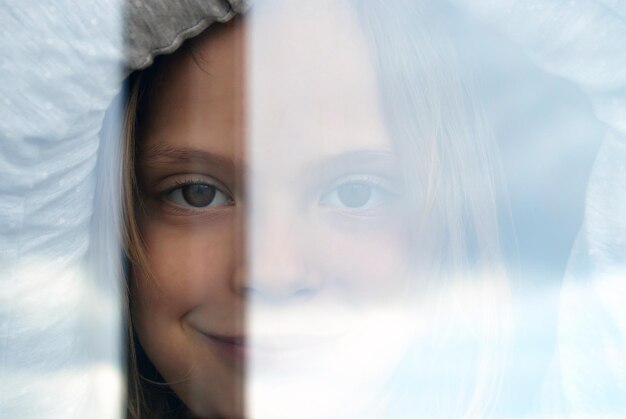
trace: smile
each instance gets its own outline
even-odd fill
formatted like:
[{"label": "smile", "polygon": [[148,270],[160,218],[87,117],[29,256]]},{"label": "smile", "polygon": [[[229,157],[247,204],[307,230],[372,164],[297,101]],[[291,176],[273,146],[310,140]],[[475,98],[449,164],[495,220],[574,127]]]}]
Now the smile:
[{"label": "smile", "polygon": [[244,336],[234,336],[222,335],[200,332],[208,341],[221,355],[240,363],[241,363],[245,360],[247,353],[247,349]]}]

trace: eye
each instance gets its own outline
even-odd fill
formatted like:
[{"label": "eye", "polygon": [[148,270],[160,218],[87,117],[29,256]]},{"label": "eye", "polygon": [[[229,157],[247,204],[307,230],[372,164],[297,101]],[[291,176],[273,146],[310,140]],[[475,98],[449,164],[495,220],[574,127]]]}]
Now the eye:
[{"label": "eye", "polygon": [[178,205],[186,207],[200,208],[215,207],[229,204],[231,200],[228,195],[215,186],[202,183],[189,183],[175,188],[166,194],[166,199]]},{"label": "eye", "polygon": [[373,179],[356,179],[354,180],[347,180],[338,184],[322,196],[320,200],[320,205],[327,207],[348,210],[366,210],[375,208],[387,204],[393,196],[392,192],[377,181]]},{"label": "eye", "polygon": [[352,183],[340,185],[336,190],[337,200],[346,207],[353,208],[357,208],[365,206],[371,199],[373,190],[372,186],[366,184]]}]

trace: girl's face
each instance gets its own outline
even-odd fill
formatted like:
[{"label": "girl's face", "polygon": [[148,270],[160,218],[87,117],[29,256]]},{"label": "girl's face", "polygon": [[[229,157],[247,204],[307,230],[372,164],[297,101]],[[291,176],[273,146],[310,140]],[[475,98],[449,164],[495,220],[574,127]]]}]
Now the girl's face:
[{"label": "girl's face", "polygon": [[[375,76],[364,37],[347,9],[333,7],[333,11],[282,9],[269,12],[259,8],[245,25],[240,20],[214,29],[188,51],[178,53],[164,61],[139,131],[138,176],[144,208],[139,223],[152,277],[135,268],[133,283],[133,320],[137,335],[153,364],[191,411],[200,416],[242,417],[243,391],[246,383],[248,413],[253,417],[321,417],[326,414],[337,416],[345,406],[371,399],[404,352],[409,334],[404,324],[409,245],[402,181],[393,148],[382,121]],[[243,360],[248,362],[244,384]],[[289,410],[306,406],[306,412]]]}]

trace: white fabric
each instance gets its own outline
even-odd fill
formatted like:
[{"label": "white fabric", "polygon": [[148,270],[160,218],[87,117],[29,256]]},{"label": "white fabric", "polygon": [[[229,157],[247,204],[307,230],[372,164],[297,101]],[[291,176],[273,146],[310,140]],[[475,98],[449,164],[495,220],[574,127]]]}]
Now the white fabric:
[{"label": "white fabric", "polygon": [[589,95],[597,117],[607,125],[607,134],[596,160],[588,185],[584,221],[572,253],[562,288],[559,315],[559,335],[556,371],[560,372],[558,379],[563,401],[553,414],[568,414],[577,417],[624,417],[626,411],[626,255],[626,3],[619,0],[546,1],[534,0],[453,0],[495,27],[504,35],[521,45],[538,66],[547,71],[576,83]]},{"label": "white fabric", "polygon": [[115,281],[105,289],[85,270],[84,258],[90,243],[89,229],[95,188],[94,168],[97,160],[98,136],[105,111],[120,87],[122,55],[121,4],[116,0],[81,2],[66,0],[30,2],[7,0],[0,6],[0,50],[2,54],[0,71],[0,233],[0,418],[94,418],[119,417],[121,386],[119,343],[119,306]]}]

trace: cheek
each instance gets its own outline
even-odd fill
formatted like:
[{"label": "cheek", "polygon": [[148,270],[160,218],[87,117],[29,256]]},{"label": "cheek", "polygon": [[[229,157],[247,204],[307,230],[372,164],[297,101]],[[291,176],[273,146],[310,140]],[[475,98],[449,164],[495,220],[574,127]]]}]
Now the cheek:
[{"label": "cheek", "polygon": [[232,274],[238,253],[234,243],[232,225],[226,222],[209,226],[200,224],[180,226],[157,222],[142,225],[142,232],[150,274],[154,277],[150,280],[141,276],[137,278],[136,286],[139,297],[149,297],[154,306],[182,314],[197,305],[206,304],[206,301],[228,291]]},{"label": "cheek", "polygon": [[383,228],[364,228],[352,230],[346,230],[330,227],[320,229],[312,243],[319,243],[312,252],[318,255],[314,263],[318,268],[328,279],[326,285],[332,287],[333,283],[344,289],[347,297],[360,296],[364,298],[380,300],[396,296],[402,293],[405,287],[411,259],[410,241],[408,232],[401,225],[391,224]]},{"label": "cheek", "polygon": [[[142,228],[148,269],[147,275],[135,269],[132,291],[132,302],[136,331],[147,345],[159,349],[155,356],[161,355],[176,338],[184,339],[185,316],[204,310],[215,302],[223,307],[227,301],[232,262],[232,241],[230,232],[224,227],[210,229],[199,225],[191,227],[171,226],[166,223],[153,222],[144,224]],[[179,355],[174,354],[168,359],[176,359]]]},{"label": "cheek", "polygon": [[[241,406],[242,380],[238,371],[209,348],[198,333],[199,329],[222,330],[221,318],[231,320],[228,328],[237,329],[236,321],[243,322],[243,309],[233,290],[233,279],[238,260],[233,223],[226,217],[214,223],[174,224],[160,221],[146,222],[141,227],[151,277],[134,268],[131,301],[131,308],[135,331],[146,353],[159,372],[184,402],[195,412],[222,412]],[[211,383],[221,383],[217,388]]]}]

